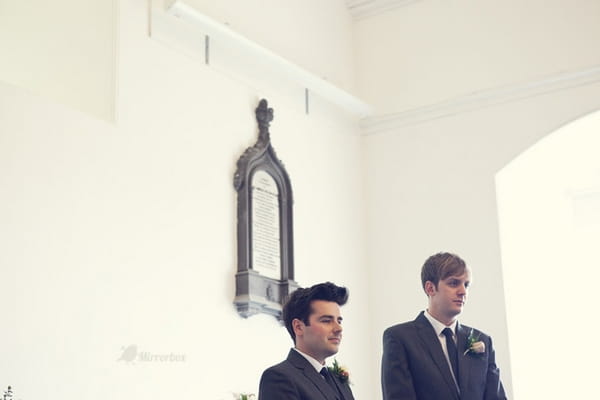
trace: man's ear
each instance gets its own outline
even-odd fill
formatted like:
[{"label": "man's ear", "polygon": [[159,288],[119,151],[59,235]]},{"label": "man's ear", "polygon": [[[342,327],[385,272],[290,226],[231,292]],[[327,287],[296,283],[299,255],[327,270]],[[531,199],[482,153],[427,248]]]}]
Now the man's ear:
[{"label": "man's ear", "polygon": [[292,327],[296,337],[301,336],[302,336],[305,325],[301,320],[296,318],[292,320]]},{"label": "man's ear", "polygon": [[425,288],[424,286],[425,291],[428,296],[432,296],[437,290],[433,282],[429,281],[426,281],[425,284]]}]

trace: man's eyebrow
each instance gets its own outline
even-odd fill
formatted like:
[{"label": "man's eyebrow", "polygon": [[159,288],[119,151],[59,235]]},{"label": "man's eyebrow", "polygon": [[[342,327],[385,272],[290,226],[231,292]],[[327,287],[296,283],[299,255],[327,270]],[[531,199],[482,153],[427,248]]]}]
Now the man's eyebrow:
[{"label": "man's eyebrow", "polygon": [[343,317],[339,316],[339,317],[334,316],[334,315],[325,314],[320,316],[319,315],[318,319],[325,319],[323,318],[332,319],[343,320]]}]

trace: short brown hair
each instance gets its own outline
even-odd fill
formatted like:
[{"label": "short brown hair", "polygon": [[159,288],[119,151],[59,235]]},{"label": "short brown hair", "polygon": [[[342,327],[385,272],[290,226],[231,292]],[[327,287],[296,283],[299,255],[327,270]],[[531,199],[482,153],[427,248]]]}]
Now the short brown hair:
[{"label": "short brown hair", "polygon": [[421,271],[421,277],[423,289],[425,289],[425,284],[427,281],[431,281],[437,289],[439,281],[447,278],[451,276],[459,276],[463,274],[467,268],[465,261],[455,254],[445,252],[441,252],[429,257],[425,262]]}]

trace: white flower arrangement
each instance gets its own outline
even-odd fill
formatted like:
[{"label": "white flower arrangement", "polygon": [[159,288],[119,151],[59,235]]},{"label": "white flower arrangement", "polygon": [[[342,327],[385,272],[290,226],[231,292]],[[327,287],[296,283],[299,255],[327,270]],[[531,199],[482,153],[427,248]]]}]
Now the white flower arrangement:
[{"label": "white flower arrangement", "polygon": [[464,355],[468,354],[477,355],[482,355],[485,351],[485,343],[478,340],[480,335],[474,336],[473,330],[472,328],[467,339],[467,344],[466,349],[463,354]]}]

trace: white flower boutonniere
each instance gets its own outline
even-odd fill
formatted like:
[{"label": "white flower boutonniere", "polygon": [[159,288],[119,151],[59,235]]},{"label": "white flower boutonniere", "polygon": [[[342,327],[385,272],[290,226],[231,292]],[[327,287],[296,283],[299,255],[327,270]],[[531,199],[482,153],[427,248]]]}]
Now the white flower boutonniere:
[{"label": "white flower boutonniere", "polygon": [[472,328],[467,338],[466,349],[462,355],[471,354],[469,355],[479,356],[485,353],[485,343],[479,340],[479,334],[475,338],[474,333]]},{"label": "white flower boutonniere", "polygon": [[343,383],[349,383],[349,373],[347,369],[346,368],[339,365],[337,359],[334,359],[333,367],[328,367],[328,370],[335,376]]}]

